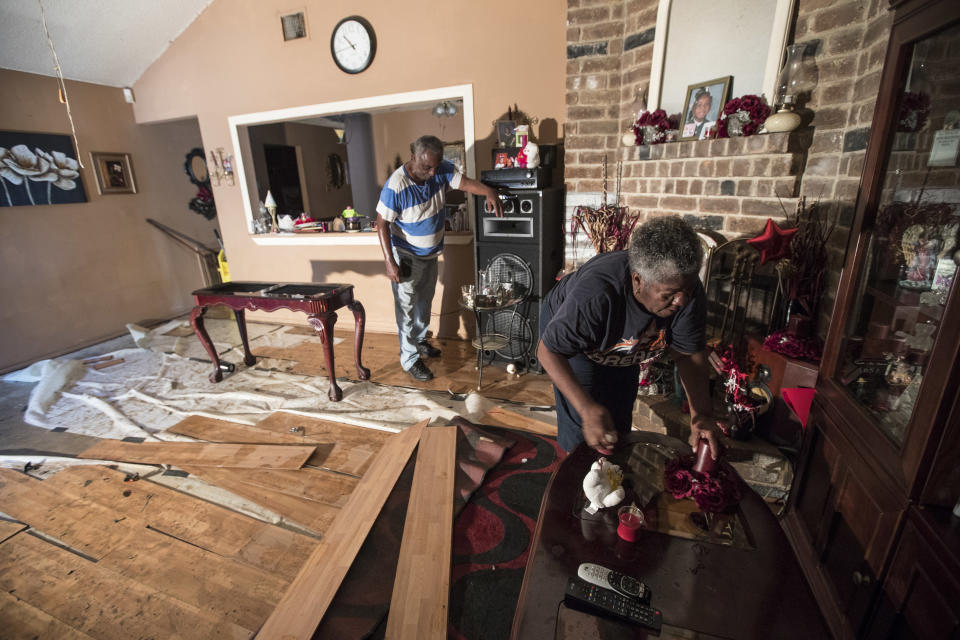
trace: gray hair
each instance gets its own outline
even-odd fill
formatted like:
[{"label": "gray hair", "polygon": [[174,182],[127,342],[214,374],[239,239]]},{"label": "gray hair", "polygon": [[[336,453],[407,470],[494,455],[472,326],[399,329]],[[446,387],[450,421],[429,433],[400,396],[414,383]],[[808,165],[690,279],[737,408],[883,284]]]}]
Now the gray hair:
[{"label": "gray hair", "polygon": [[443,158],[443,142],[438,138],[431,135],[423,135],[413,142],[411,147],[414,158],[421,156],[424,152],[429,152],[433,154],[438,158]]},{"label": "gray hair", "polygon": [[646,282],[661,283],[674,278],[694,276],[699,272],[703,257],[703,249],[699,238],[694,230],[678,216],[668,216],[653,219],[638,227],[632,235],[629,248],[629,262],[631,270],[636,273]]}]

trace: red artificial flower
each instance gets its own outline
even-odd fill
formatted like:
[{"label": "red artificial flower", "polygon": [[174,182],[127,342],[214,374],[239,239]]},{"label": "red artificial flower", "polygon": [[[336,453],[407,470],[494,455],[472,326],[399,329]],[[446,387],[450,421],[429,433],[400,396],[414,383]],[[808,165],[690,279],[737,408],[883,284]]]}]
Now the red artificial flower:
[{"label": "red artificial flower", "polygon": [[735,98],[728,101],[724,107],[723,113],[727,115],[731,115],[735,113],[743,108],[742,104],[742,100],[738,98]]},{"label": "red artificial flower", "polygon": [[675,499],[682,499],[691,496],[693,491],[693,477],[689,469],[693,464],[692,456],[686,456],[666,462],[664,481],[665,487]]},{"label": "red artificial flower", "polygon": [[757,109],[762,104],[761,100],[758,96],[751,94],[742,97],[741,100],[742,108],[752,116],[753,116]]},{"label": "red artificial flower", "polygon": [[694,500],[700,509],[705,512],[715,513],[723,510],[726,505],[726,500],[723,489],[718,483],[710,482],[700,482],[695,485],[693,496]]}]

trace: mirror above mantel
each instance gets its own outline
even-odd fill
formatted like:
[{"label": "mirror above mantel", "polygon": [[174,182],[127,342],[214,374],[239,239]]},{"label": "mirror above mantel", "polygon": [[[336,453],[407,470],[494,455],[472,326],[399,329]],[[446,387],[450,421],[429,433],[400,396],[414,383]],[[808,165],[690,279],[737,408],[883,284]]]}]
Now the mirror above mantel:
[{"label": "mirror above mantel", "polygon": [[668,114],[681,112],[688,86],[713,78],[733,75],[730,97],[752,94],[765,94],[768,102],[772,101],[777,78],[793,15],[794,0],[713,0],[707,4],[701,0],[659,0],[651,73],[648,109],[663,108]]}]

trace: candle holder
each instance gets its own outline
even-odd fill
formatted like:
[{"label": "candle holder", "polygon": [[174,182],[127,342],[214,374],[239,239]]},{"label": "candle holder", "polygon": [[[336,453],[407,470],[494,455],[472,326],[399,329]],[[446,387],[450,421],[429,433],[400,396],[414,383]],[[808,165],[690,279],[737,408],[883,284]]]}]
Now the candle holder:
[{"label": "candle holder", "polygon": [[277,205],[270,191],[268,190],[264,203],[264,205],[271,217],[271,224],[270,233],[279,233],[279,227],[276,213],[277,211]]}]

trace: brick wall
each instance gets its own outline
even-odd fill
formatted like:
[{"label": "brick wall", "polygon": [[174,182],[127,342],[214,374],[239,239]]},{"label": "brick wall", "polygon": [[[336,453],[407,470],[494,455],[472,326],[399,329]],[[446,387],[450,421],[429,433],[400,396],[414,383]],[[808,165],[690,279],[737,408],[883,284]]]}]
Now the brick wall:
[{"label": "brick wall", "polygon": [[[782,221],[784,209],[791,212],[800,194],[835,205],[843,225],[831,238],[829,300],[821,309],[824,321],[829,313],[846,245],[848,224],[856,198],[890,25],[886,0],[798,0],[791,42],[810,42],[820,78],[805,107],[806,125],[795,132],[742,139],[671,143],[649,147],[624,147],[620,139],[631,121],[630,107],[638,87],[649,83],[658,2],[654,0],[568,0],[567,120],[565,126],[565,174],[568,215],[576,204],[600,205],[602,158],[609,161],[608,201],[614,200],[616,160],[623,160],[621,203],[645,217],[678,212],[694,224],[718,230],[729,238],[759,232],[768,216]],[[568,258],[589,256],[582,243],[568,242]]]}]

